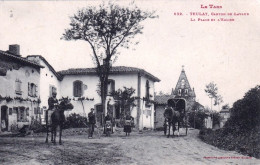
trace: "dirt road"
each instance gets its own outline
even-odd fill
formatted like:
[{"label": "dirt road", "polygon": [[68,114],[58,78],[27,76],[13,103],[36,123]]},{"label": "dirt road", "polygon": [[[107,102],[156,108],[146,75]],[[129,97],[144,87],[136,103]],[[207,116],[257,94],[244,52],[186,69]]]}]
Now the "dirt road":
[{"label": "dirt road", "polygon": [[197,136],[199,130],[190,130],[187,136],[174,137],[167,138],[160,132],[148,131],[141,134],[137,132],[133,132],[129,137],[125,137],[123,132],[119,131],[111,135],[113,137],[102,137],[99,139],[97,135],[92,139],[88,139],[86,134],[72,136],[64,133],[64,144],[62,145],[44,144],[44,135],[11,138],[3,137],[0,138],[0,164],[33,164],[31,165],[40,164],[108,164],[129,164],[152,165],[163,164],[168,165],[175,164],[179,165],[190,164],[194,165],[211,164],[260,164],[260,160],[242,155],[232,151],[225,151],[204,143]]}]

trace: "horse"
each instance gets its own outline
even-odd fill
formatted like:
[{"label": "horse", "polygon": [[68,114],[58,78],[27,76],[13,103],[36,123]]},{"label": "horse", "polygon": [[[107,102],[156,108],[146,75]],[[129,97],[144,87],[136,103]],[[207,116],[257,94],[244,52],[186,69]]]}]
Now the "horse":
[{"label": "horse", "polygon": [[164,128],[164,133],[166,136],[167,128],[168,126],[168,133],[167,137],[169,138],[170,134],[170,129],[172,125],[173,136],[176,129],[175,125],[177,122],[178,128],[177,127],[178,133],[178,137],[179,135],[179,130],[181,117],[180,119],[180,112],[173,110],[173,108],[169,107],[168,106],[165,110],[164,114],[165,120],[165,125],[164,123],[165,130]]},{"label": "horse", "polygon": [[74,108],[72,104],[71,104],[69,99],[67,98],[62,98],[62,100],[59,105],[57,105],[54,112],[52,113],[51,118],[51,123],[52,124],[48,125],[48,111],[46,111],[46,122],[47,132],[46,143],[48,143],[49,127],[51,128],[51,140],[55,145],[56,143],[56,137],[57,129],[58,125],[60,127],[59,138],[59,143],[61,146],[62,142],[61,140],[63,124],[65,120],[64,110],[70,110]]}]

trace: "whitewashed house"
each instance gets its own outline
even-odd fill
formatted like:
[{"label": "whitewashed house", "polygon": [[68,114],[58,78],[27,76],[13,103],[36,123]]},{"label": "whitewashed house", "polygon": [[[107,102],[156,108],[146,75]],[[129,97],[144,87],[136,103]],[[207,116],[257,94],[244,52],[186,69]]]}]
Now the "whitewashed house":
[{"label": "whitewashed house", "polygon": [[[108,94],[112,90],[124,89],[122,87],[131,87],[135,89],[136,105],[131,112],[131,114],[135,119],[135,124],[139,129],[148,128],[154,128],[154,104],[152,103],[154,99],[154,83],[160,81],[158,78],[149,73],[142,69],[131,67],[120,66],[116,66],[111,68],[109,79],[109,89]],[[70,113],[78,113],[84,115],[88,114],[90,112],[90,108],[95,108],[98,122],[101,121],[102,111],[101,105],[101,101],[100,97],[97,92],[98,88],[99,80],[96,74],[95,68],[84,68],[80,69],[70,69],[58,72],[60,74],[64,77],[61,83],[60,90],[62,96],[71,98],[74,108]],[[121,114],[120,109],[117,105],[115,100],[110,96],[108,96],[107,101],[113,110],[113,115],[117,120]],[[85,98],[83,100],[78,98]],[[148,97],[149,101],[146,101]]]},{"label": "whitewashed house", "polygon": [[[70,69],[58,72],[40,55],[31,55],[26,58],[21,57],[19,52],[20,48],[19,45],[11,45],[9,51],[0,51],[0,80],[1,86],[0,86],[1,128],[6,127],[1,130],[10,130],[10,126],[18,124],[19,127],[30,124],[30,120],[34,118],[40,120],[43,124],[45,121],[45,112],[48,108],[48,99],[55,90],[57,93],[57,98],[66,97],[70,98],[74,107],[73,111],[66,112],[66,116],[72,113],[76,113],[85,116],[89,113],[91,108],[95,108],[98,123],[100,122],[106,113],[102,111],[100,97],[97,91],[98,89],[99,79],[94,68]],[[116,66],[117,67],[112,67],[109,78],[108,93],[115,90],[122,89],[126,87],[135,89],[135,102],[136,106],[132,109],[131,114],[135,120],[135,124],[139,129],[148,128],[154,128],[154,106],[153,102],[154,98],[154,83],[160,81],[158,78],[142,69],[132,67]],[[114,118],[119,119],[121,112],[121,110],[117,103],[118,102],[108,95],[106,105],[112,110]]]},{"label": "whitewashed house", "polygon": [[[61,98],[60,86],[62,78],[62,76],[56,72],[54,68],[49,64],[45,58],[40,55],[31,55],[26,57],[29,60],[37,63],[45,67],[41,69],[40,74],[40,80],[41,88],[39,89],[39,93],[41,101],[41,102],[40,106],[43,111],[43,114],[45,114],[45,112],[48,108],[48,98],[53,95],[51,94],[54,92],[58,93],[57,94],[57,98]],[[41,116],[42,123],[45,123],[45,117],[46,116],[42,115]]]},{"label": "whitewashed house", "polygon": [[[98,89],[99,79],[94,68],[70,69],[58,72],[40,55],[31,55],[26,58],[37,63],[45,67],[41,69],[40,80],[41,87],[39,90],[41,101],[40,107],[44,113],[48,106],[48,99],[51,95],[53,91],[57,91],[57,98],[66,97],[70,98],[75,108],[71,111],[65,112],[66,117],[67,116],[72,113],[76,113],[85,116],[90,112],[90,108],[94,108],[96,112],[98,121],[101,121],[102,114],[106,114],[106,112],[103,113],[101,105],[101,99],[97,92]],[[139,129],[145,128],[154,128],[154,107],[153,103],[154,97],[154,82],[160,81],[159,79],[142,69],[122,66],[112,67],[109,79],[108,93],[114,90],[121,89],[124,87],[131,87],[135,89],[135,97],[140,99],[136,99],[136,105],[131,112],[131,114],[135,119],[135,124],[139,126]],[[110,103],[110,107],[113,111],[113,117],[117,119],[120,117],[120,108],[112,97],[108,95],[107,99]],[[41,121],[44,123],[45,117],[43,114]],[[149,97],[150,102],[144,100]]]},{"label": "whitewashed house", "polygon": [[21,57],[20,52],[20,45],[10,45],[8,51],[4,51],[0,50],[0,107],[1,109],[0,114],[1,120],[0,131],[11,131],[11,126],[14,128],[18,126],[20,128],[24,125],[29,125],[32,119],[40,119],[39,115],[42,113],[39,108],[40,100],[40,95],[38,91],[40,87],[40,69],[44,67],[40,65],[25,58]]}]

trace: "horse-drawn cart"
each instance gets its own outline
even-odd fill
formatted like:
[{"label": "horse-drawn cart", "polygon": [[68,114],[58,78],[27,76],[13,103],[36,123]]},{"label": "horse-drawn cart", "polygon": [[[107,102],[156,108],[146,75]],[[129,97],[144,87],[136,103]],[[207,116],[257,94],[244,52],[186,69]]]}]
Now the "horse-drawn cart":
[{"label": "horse-drawn cart", "polygon": [[[186,100],[182,98],[175,98],[173,99],[169,99],[167,102],[167,107],[165,110],[164,115],[165,119],[165,123],[164,127],[165,133],[168,132],[168,138],[170,134],[170,129],[172,125],[173,131],[173,135],[175,130],[177,130],[178,131],[178,135],[179,135],[179,129],[180,127],[185,128],[185,135],[187,135],[188,129],[188,124],[186,108]],[[176,123],[177,125],[177,129],[176,128]]]}]

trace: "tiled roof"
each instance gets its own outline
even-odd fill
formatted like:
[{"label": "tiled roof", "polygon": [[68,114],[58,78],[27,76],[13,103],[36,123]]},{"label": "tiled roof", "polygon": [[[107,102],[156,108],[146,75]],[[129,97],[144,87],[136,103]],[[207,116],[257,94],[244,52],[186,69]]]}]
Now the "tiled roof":
[{"label": "tiled roof", "polygon": [[[111,74],[116,74],[121,73],[119,74],[130,73],[139,73],[155,81],[155,82],[159,82],[161,80],[156,77],[148,72],[145,71],[145,70],[133,67],[119,66],[115,66],[111,68],[110,73]],[[96,68],[75,68],[71,69],[60,71],[58,73],[64,76],[67,75],[83,75],[92,74],[96,74]]]},{"label": "tiled roof", "polygon": [[[185,68],[183,68],[179,77],[178,81],[176,85],[175,90],[172,89],[172,93],[170,94],[174,95],[178,95],[178,90],[181,89],[182,89],[182,94],[184,97],[186,94],[187,93],[183,93],[185,92],[184,89],[188,89],[188,93],[187,95],[190,97],[196,97],[196,95],[193,89],[192,90],[190,85],[184,69]],[[182,88],[182,80],[184,80],[184,87]]]},{"label": "tiled roof", "polygon": [[154,99],[155,103],[155,104],[160,105],[166,105],[168,100],[174,98],[174,95],[156,95]]},{"label": "tiled roof", "polygon": [[20,63],[26,64],[31,66],[40,68],[44,68],[44,67],[34,62],[22,57],[15,55],[12,54],[5,51],[0,50],[0,56],[4,56],[12,60],[12,61],[16,61]]}]

